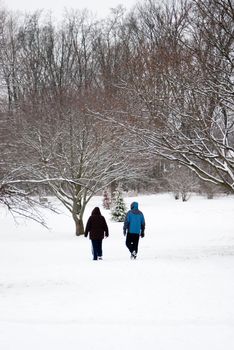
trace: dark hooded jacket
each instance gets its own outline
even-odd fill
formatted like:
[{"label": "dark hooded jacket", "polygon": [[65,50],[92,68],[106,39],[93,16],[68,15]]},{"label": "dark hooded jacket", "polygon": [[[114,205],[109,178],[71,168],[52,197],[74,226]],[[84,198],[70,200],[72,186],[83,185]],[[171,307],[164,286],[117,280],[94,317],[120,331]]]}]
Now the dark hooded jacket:
[{"label": "dark hooded jacket", "polygon": [[99,207],[95,207],[92,212],[91,216],[90,216],[86,225],[85,232],[85,237],[89,236],[91,240],[100,240],[104,238],[104,236],[107,237],[109,236],[109,232],[107,224],[105,219],[101,214]]},{"label": "dark hooded jacket", "polygon": [[131,209],[127,214],[124,223],[124,228],[123,226],[124,233],[129,232],[127,233],[138,234],[144,234],[145,226],[145,221],[143,213],[138,209],[138,204],[137,202],[133,202],[131,205]]}]

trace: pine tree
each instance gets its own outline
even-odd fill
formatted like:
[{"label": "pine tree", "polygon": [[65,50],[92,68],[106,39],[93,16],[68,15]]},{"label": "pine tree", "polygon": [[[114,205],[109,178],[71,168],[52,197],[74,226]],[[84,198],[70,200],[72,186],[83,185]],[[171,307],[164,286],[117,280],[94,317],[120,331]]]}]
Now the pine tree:
[{"label": "pine tree", "polygon": [[123,222],[125,218],[127,211],[125,203],[123,198],[123,194],[121,189],[119,186],[114,193],[112,211],[111,209],[111,214],[112,220],[119,222]]},{"label": "pine tree", "polygon": [[110,193],[106,190],[104,190],[103,197],[103,207],[108,210],[109,210],[111,206],[111,202]]}]

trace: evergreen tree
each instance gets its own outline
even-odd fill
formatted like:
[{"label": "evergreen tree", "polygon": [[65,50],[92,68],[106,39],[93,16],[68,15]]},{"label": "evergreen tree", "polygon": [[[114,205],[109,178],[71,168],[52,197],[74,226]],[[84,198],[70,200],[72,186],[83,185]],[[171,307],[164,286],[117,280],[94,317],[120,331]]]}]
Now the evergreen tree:
[{"label": "evergreen tree", "polygon": [[110,193],[106,190],[104,190],[103,197],[103,207],[108,210],[109,210],[111,206],[111,202]]},{"label": "evergreen tree", "polygon": [[114,193],[112,210],[111,211],[111,216],[112,220],[119,222],[123,222],[125,218],[127,211],[125,203],[123,198],[123,194],[121,189],[119,186]]}]

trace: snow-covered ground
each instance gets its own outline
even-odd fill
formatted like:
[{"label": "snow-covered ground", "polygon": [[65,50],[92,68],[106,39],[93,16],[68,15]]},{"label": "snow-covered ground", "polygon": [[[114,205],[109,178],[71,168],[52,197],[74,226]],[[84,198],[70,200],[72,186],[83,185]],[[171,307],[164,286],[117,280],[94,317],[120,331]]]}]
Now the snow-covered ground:
[{"label": "snow-covered ground", "polygon": [[122,224],[109,221],[109,213],[101,208],[102,197],[94,197],[85,213],[85,223],[94,206],[98,205],[108,222],[110,229],[110,237],[103,242],[104,261],[92,261],[90,241],[82,237],[75,237],[73,223],[68,213],[59,214],[46,213],[50,231],[33,222],[21,222],[16,226],[10,215],[0,209],[0,350],[168,350],[234,350],[234,197],[230,196],[208,200],[202,197],[193,197],[187,202],[176,201],[168,194],[126,198],[127,205],[136,199],[146,218],[146,237],[140,240],[138,260],[134,261],[130,260],[122,232]]}]

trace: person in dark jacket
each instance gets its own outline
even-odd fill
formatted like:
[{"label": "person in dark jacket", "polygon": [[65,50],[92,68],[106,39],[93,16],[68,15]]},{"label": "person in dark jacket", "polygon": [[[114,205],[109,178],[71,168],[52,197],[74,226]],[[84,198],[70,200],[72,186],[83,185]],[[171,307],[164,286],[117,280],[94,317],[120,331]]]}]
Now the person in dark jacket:
[{"label": "person in dark jacket", "polygon": [[92,212],[87,222],[84,234],[86,238],[89,235],[92,244],[93,260],[102,260],[102,241],[104,237],[108,237],[109,236],[109,232],[107,224],[105,218],[101,214],[99,207],[95,207]]},{"label": "person in dark jacket", "polygon": [[131,205],[131,209],[126,215],[123,228],[124,235],[126,236],[126,245],[129,250],[131,254],[131,259],[136,259],[138,251],[139,237],[144,237],[145,225],[145,221],[143,213],[138,209],[138,203],[134,201]]}]

